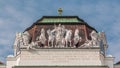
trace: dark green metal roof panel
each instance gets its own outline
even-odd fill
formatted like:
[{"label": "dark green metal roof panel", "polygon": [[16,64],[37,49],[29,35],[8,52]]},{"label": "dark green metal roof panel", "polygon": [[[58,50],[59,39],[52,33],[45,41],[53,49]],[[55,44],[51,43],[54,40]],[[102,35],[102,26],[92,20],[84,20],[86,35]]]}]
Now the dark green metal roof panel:
[{"label": "dark green metal roof panel", "polygon": [[57,22],[55,23],[60,22],[81,22],[76,18],[45,18],[41,21],[39,21],[43,23],[44,22]]},{"label": "dark green metal roof panel", "polygon": [[64,23],[73,23],[71,22],[78,23],[84,23],[84,21],[77,16],[43,16],[39,21],[38,19],[37,23],[61,23],[59,22]]},{"label": "dark green metal roof panel", "polygon": [[74,25],[78,24],[85,25],[95,30],[94,28],[89,25],[82,19],[77,16],[43,16],[42,18],[38,20],[34,23],[33,24],[33,25],[25,30],[26,31],[33,27],[35,25],[48,24],[69,24]]}]

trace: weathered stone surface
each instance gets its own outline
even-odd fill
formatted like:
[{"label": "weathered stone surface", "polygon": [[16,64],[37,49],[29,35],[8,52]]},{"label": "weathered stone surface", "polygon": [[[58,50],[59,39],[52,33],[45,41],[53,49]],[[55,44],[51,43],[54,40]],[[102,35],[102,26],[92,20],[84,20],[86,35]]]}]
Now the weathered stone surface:
[{"label": "weathered stone surface", "polygon": [[102,59],[99,58],[101,57],[100,54],[99,49],[40,49],[36,50],[29,50],[31,51],[26,50],[22,50],[21,52],[20,61],[20,65],[32,65],[30,64],[35,65],[71,65],[69,66],[76,65],[102,65]]},{"label": "weathered stone surface", "polygon": [[108,68],[108,66],[15,66],[12,68]]}]

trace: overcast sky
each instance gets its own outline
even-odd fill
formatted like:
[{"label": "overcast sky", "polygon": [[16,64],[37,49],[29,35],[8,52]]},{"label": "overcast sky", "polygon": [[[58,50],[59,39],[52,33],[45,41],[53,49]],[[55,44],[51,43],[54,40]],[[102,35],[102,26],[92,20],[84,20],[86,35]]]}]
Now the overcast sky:
[{"label": "overcast sky", "polygon": [[18,32],[22,32],[28,27],[32,25],[32,24],[43,16],[54,16],[58,15],[57,10],[59,7],[63,8],[63,15],[74,15],[78,16],[82,19],[84,20],[90,25],[98,30],[98,32],[104,31],[106,33],[108,45],[109,45],[107,52],[107,54],[112,54],[115,58],[115,62],[119,61],[120,59],[120,21],[120,0],[0,0],[0,61],[1,61],[5,63],[6,61],[6,56],[10,55],[8,54],[13,54],[13,44],[15,37],[15,33]]}]

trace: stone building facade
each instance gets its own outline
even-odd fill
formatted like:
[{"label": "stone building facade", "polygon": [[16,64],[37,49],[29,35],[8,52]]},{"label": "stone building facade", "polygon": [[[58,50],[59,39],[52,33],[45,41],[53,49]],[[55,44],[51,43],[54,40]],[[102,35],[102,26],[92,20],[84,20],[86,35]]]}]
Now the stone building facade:
[{"label": "stone building facade", "polygon": [[106,50],[108,47],[106,38],[104,32],[98,32],[96,29],[89,25],[83,20],[77,16],[43,16],[42,18],[38,20],[29,27],[23,32],[17,32],[14,44],[14,55],[10,55],[7,57],[6,68],[114,68],[114,57],[110,55],[108,57],[106,54]]}]

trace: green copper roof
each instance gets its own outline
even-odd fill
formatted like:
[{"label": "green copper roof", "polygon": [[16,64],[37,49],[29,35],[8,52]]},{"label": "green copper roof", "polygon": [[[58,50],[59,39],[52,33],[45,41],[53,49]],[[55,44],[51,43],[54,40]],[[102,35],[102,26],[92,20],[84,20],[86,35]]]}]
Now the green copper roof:
[{"label": "green copper roof", "polygon": [[76,18],[45,18],[40,22],[78,22],[80,21]]},{"label": "green copper roof", "polygon": [[37,23],[72,23],[72,22],[76,23],[80,23],[85,22],[77,16],[44,16],[39,20],[38,19]]}]

